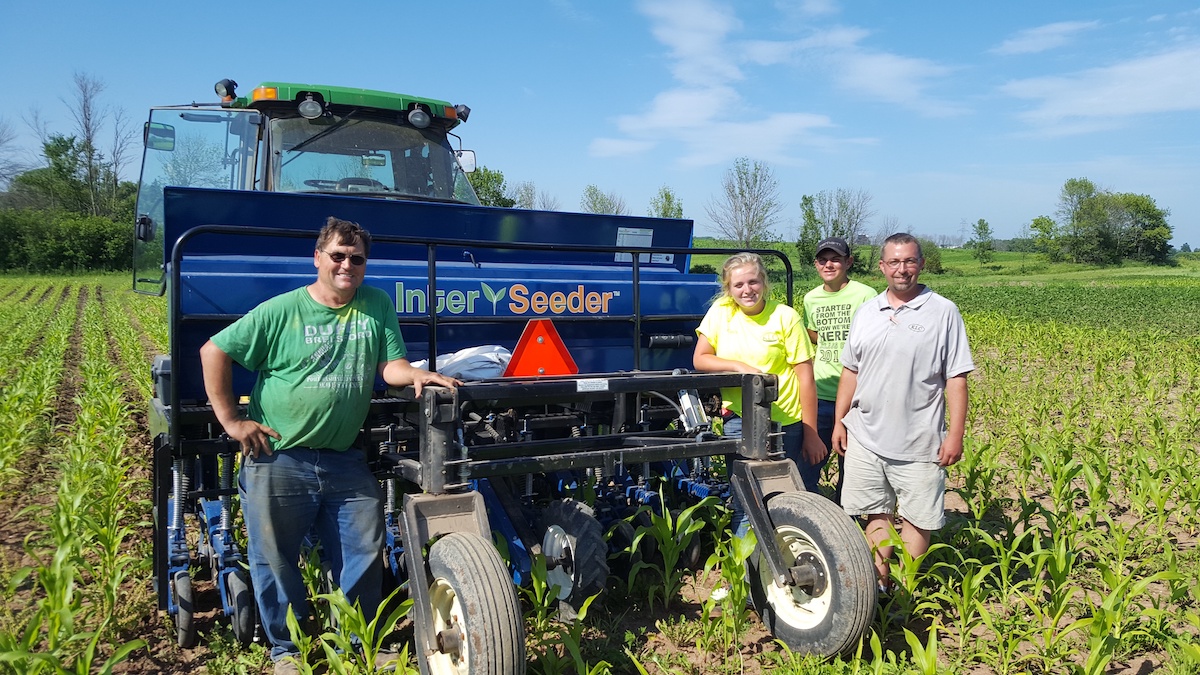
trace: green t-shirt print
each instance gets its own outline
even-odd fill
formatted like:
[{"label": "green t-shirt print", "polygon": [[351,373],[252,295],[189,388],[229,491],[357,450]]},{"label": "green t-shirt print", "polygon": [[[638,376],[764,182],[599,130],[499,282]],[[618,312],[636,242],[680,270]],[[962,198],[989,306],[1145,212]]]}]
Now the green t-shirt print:
[{"label": "green t-shirt print", "polygon": [[268,300],[211,339],[215,344],[243,366],[258,373],[250,399],[249,417],[278,431],[282,437],[272,444],[277,450],[300,446],[344,450],[352,445],[367,413],[379,363],[405,357],[406,352],[391,299],[382,290],[361,286],[352,301],[337,310],[316,302],[303,287]]},{"label": "green t-shirt print", "polygon": [[818,333],[817,354],[814,360],[814,375],[819,400],[835,401],[842,368],[840,357],[848,335],[853,315],[858,307],[879,294],[873,288],[850,279],[845,287],[835,293],[828,293],[821,285],[805,294],[803,303],[805,327]]}]

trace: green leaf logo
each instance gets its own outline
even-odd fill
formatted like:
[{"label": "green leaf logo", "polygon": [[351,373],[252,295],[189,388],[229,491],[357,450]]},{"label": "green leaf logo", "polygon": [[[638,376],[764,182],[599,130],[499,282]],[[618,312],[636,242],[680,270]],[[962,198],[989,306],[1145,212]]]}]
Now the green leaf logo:
[{"label": "green leaf logo", "polygon": [[491,302],[493,309],[493,314],[496,314],[496,310],[497,302],[503,299],[506,295],[507,287],[500,288],[498,291],[495,291],[484,282],[480,282],[481,287],[484,297]]}]

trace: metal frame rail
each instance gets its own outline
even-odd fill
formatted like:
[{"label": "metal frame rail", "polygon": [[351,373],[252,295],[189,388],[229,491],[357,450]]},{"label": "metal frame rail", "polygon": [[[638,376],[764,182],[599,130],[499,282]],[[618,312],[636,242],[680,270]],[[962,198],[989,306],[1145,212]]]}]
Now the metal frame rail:
[{"label": "metal frame rail", "polygon": [[[610,467],[619,462],[639,462],[737,453],[749,461],[737,461],[730,471],[756,483],[753,465],[792,466],[772,460],[783,455],[771,452],[769,408],[776,395],[773,376],[730,374],[690,374],[657,372],[602,374],[575,377],[471,383],[456,390],[426,387],[421,398],[420,450],[418,459],[397,459],[392,469],[395,475],[418,485],[426,494],[405,496],[406,548],[419,556],[424,544],[440,530],[437,522],[469,530],[488,527],[480,497],[464,489],[469,478],[586,467]],[[615,435],[487,448],[478,459],[450,455],[467,450],[457,442],[460,405],[503,398],[561,402],[657,390],[707,389],[721,387],[742,387],[746,400],[742,440],[685,441],[646,433]],[[169,430],[153,439],[155,536],[153,570],[160,609],[169,605],[166,577],[169,560],[162,534],[167,517],[172,459],[235,452],[235,445],[210,429],[215,422],[210,406],[181,404],[177,371],[170,374],[168,392],[158,392],[156,405]],[[634,314],[588,318],[549,317],[555,320],[620,321],[633,324],[634,370],[640,368],[643,321],[699,320],[702,315],[680,314],[643,317],[640,311],[640,254],[651,252],[681,255],[738,253],[747,249],[713,248],[656,248],[419,238],[376,234],[372,242],[426,247],[429,297],[436,297],[438,248],[489,248],[501,250],[544,250],[630,254]],[[195,227],[181,235],[172,246],[168,307],[169,317],[179,325],[194,321],[235,320],[241,315],[181,314],[181,269],[187,242],[201,235],[266,236],[313,238],[314,232],[277,228],[244,227],[214,224]],[[436,368],[438,324],[526,322],[527,317],[439,317],[432,301],[423,319],[406,319],[403,324],[428,326],[431,367]],[[372,413],[400,410],[413,405],[411,389],[395,398],[373,400]],[[793,303],[792,266],[785,254],[767,249],[753,249],[756,254],[781,259],[786,274],[787,303]],[[170,343],[171,364],[181,364],[179,342],[173,328]],[[751,508],[747,511],[755,528],[765,525],[766,512]],[[184,429],[203,426],[209,430],[203,438],[184,438]],[[580,390],[580,381],[607,383],[604,392]],[[235,491],[208,490],[185,495],[189,500],[198,496],[215,497]],[[423,563],[408,567],[424,576]],[[801,486],[797,475],[782,479]],[[415,584],[418,596],[428,592],[421,584]]]},{"label": "metal frame rail", "polygon": [[[661,371],[467,383],[455,389],[425,387],[419,400],[413,401],[411,387],[397,393],[397,411],[419,410],[418,452],[381,458],[392,474],[418,486],[423,492],[404,494],[403,538],[414,616],[414,636],[423,674],[428,656],[439,648],[430,610],[429,583],[422,553],[430,542],[452,532],[474,532],[490,539],[491,532],[480,494],[469,487],[471,479],[596,467],[611,477],[619,465],[719,455],[730,457],[731,482],[752,526],[759,532],[774,531],[764,505],[774,494],[804,490],[795,464],[784,460],[780,436],[770,418],[771,405],[777,396],[777,382],[773,375],[729,373],[716,374]],[[477,402],[489,405],[554,401],[558,403],[615,398],[614,416],[619,415],[627,396],[653,391],[675,393],[686,389],[706,390],[739,386],[743,396],[743,437],[739,440],[700,434],[691,439],[682,431],[615,433],[597,436],[465,446],[457,441],[463,415]],[[759,540],[773,575],[783,586],[796,579],[809,585],[822,574],[810,565],[788,568],[773,536]]]}]

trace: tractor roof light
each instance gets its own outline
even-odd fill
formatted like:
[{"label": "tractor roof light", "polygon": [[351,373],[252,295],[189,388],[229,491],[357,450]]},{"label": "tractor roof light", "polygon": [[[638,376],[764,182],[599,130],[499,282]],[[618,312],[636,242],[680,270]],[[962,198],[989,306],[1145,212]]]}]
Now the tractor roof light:
[{"label": "tractor roof light", "polygon": [[219,81],[214,85],[215,92],[223,102],[233,101],[236,96],[236,90],[237,84],[234,80],[226,78]]},{"label": "tractor roof light", "polygon": [[408,121],[414,128],[423,129],[428,127],[432,120],[431,115],[420,107],[413,107],[406,116]]},{"label": "tractor roof light", "polygon": [[251,97],[253,101],[272,100],[278,100],[278,88],[276,87],[260,86],[253,90]]},{"label": "tractor roof light", "polygon": [[312,94],[307,94],[305,100],[299,103],[298,108],[298,112],[301,117],[311,120],[320,117],[324,112],[324,108],[322,104],[314,99]]},{"label": "tractor roof light", "polygon": [[467,105],[459,104],[454,106],[457,116],[462,122],[466,122],[470,113],[470,109]]}]

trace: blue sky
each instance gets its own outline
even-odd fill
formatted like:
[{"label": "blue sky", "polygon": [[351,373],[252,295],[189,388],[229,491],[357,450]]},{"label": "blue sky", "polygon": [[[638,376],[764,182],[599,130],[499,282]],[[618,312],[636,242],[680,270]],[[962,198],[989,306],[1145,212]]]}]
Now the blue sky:
[{"label": "blue sky", "polygon": [[1106,190],[1148,194],[1169,211],[1177,245],[1200,246],[1200,2],[897,2],[817,0],[638,0],[630,2],[567,0],[433,3],[383,2],[171,2],[47,0],[12,5],[0,27],[0,115],[32,150],[34,140],[24,121],[35,108],[52,131],[70,132],[73,124],[66,103],[76,71],[104,82],[103,103],[140,123],[150,105],[213,100],[212,83],[227,76],[239,82],[243,93],[265,80],[336,84],[410,93],[468,104],[474,112],[460,134],[484,166],[502,171],[510,184],[528,180],[573,211],[588,183],[621,196],[633,214],[643,214],[661,185],[671,186],[702,235],[713,233],[705,208],[719,192],[722,174],[742,155],[773,166],[784,206],[777,233],[790,241],[798,232],[801,196],[844,187],[870,193],[876,216],[866,229],[873,233],[888,217],[912,233],[958,235],[966,223],[985,217],[999,237],[1015,236],[1037,215],[1054,215],[1063,181],[1084,176]]}]

